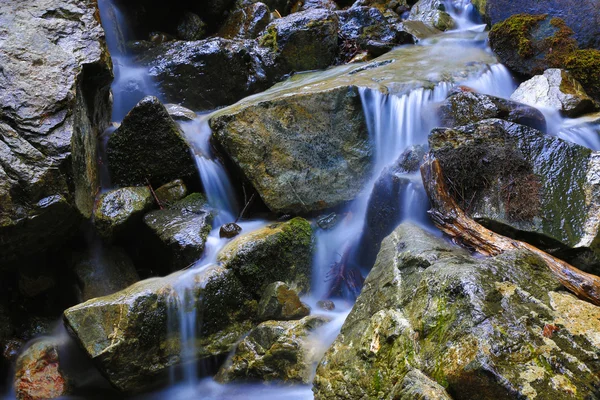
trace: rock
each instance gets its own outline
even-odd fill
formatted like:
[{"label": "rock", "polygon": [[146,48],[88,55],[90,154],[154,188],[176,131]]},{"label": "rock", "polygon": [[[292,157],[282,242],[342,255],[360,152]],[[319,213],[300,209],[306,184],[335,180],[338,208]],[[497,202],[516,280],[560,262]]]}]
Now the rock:
[{"label": "rock", "polygon": [[333,301],[329,300],[321,300],[317,302],[317,306],[323,310],[327,311],[331,311],[335,309],[335,305]]},{"label": "rock", "polygon": [[305,11],[312,9],[324,9],[332,11],[338,10],[338,5],[332,0],[301,0],[296,2],[296,4],[292,8],[292,13],[300,12]]},{"label": "rock", "polygon": [[597,177],[600,159],[597,154],[584,147],[544,134],[531,128],[496,119],[483,121],[454,129],[435,129],[429,137],[430,150],[439,159],[451,191],[471,217],[497,232],[526,241],[549,251],[554,251],[561,248],[596,249],[600,224],[598,217],[598,181]]},{"label": "rock", "polygon": [[4,1],[0,10],[0,63],[2,70],[0,77],[0,120],[0,249],[0,264],[5,265],[10,261],[58,246],[77,230],[80,214],[87,218],[91,215],[94,197],[98,184],[96,139],[108,125],[111,109],[109,98],[112,75],[110,59],[104,40],[104,33],[98,19],[96,3],[77,0],[45,0],[38,2]]},{"label": "rock", "polygon": [[229,223],[221,226],[219,233],[219,235],[222,239],[223,237],[227,238],[232,238],[238,235],[242,230],[242,229],[238,224],[234,223]]},{"label": "rock", "polygon": [[441,31],[450,30],[456,28],[456,23],[446,11],[444,1],[440,0],[419,0],[411,9],[408,20],[415,21],[421,21],[430,26]]},{"label": "rock", "polygon": [[270,15],[269,8],[263,3],[257,2],[238,9],[231,14],[219,31],[218,35],[227,39],[256,39],[260,33],[270,22]]},{"label": "rock", "polygon": [[94,247],[84,252],[72,255],[73,265],[72,269],[77,278],[81,301],[86,301],[93,298],[109,295],[124,289],[140,280],[133,264],[126,252],[119,248],[105,245]]},{"label": "rock", "polygon": [[35,343],[28,348],[24,353],[20,355],[16,363],[16,372],[14,382],[14,386],[17,400],[41,400],[58,398],[68,394],[68,380],[61,370],[59,356],[59,343],[52,339],[45,339]]},{"label": "rock", "polygon": [[544,107],[558,110],[563,114],[572,118],[594,110],[595,106],[594,101],[587,94],[579,82],[573,78],[568,71],[557,69],[548,69],[541,75],[537,75],[527,81],[522,83],[511,96],[511,99],[531,106]]},{"label": "rock", "polygon": [[321,229],[326,230],[330,230],[336,226],[339,221],[339,216],[335,213],[331,213],[326,215],[325,215],[317,219],[317,224]]},{"label": "rock", "polygon": [[297,217],[287,222],[272,224],[268,226],[240,236],[227,244],[220,252],[217,257],[218,262],[224,267],[233,271],[250,291],[259,297],[269,283],[280,281],[297,288],[300,293],[308,290],[310,283],[312,268],[313,231],[309,222],[304,219]]},{"label": "rock", "polygon": [[423,21],[413,20],[407,20],[400,23],[401,27],[400,29],[409,34],[413,37],[413,41],[416,43],[428,38],[443,33],[440,30],[424,23]]},{"label": "rock", "polygon": [[318,360],[313,344],[310,340],[309,336],[314,330],[328,322],[328,318],[320,316],[309,316],[297,321],[271,321],[263,322],[255,328],[238,344],[232,357],[221,369],[215,378],[221,382],[229,382],[237,380],[257,380],[268,381],[277,380],[308,384],[312,377],[313,366]]},{"label": "rock", "polygon": [[511,101],[496,97],[469,91],[460,91],[448,97],[438,108],[438,114],[441,126],[448,127],[454,127],[461,126],[487,119],[493,118],[497,118],[527,126],[546,132],[546,121],[544,116],[540,111],[533,107],[515,101]]},{"label": "rock", "polygon": [[[124,290],[109,296],[93,299],[68,309],[64,313],[65,322],[80,345],[114,387],[121,391],[131,393],[147,390],[167,380],[170,367],[188,359],[182,361],[181,348],[187,343],[182,343],[179,317],[183,306],[196,308],[197,315],[202,315],[202,323],[195,332],[195,356],[198,360],[215,356],[228,354],[241,336],[251,328],[249,320],[253,311],[249,296],[232,272],[216,266],[210,266],[199,270],[180,271],[163,278],[154,278],[138,282]],[[189,288],[184,292],[176,292],[183,287]]]},{"label": "rock", "polygon": [[501,22],[514,15],[524,13],[533,15],[548,14],[550,18],[557,17],[563,19],[575,32],[575,37],[578,43],[581,48],[591,48],[600,49],[600,17],[597,12],[600,6],[600,1],[596,0],[586,0],[580,1],[566,0],[548,0],[542,4],[535,0],[525,0],[517,3],[509,0],[477,0],[472,2],[491,25]]},{"label": "rock", "polygon": [[[397,15],[401,15],[405,12],[409,11],[411,7],[406,0],[357,0],[352,4],[352,8],[359,7],[374,7],[378,9],[382,12],[385,12],[390,10],[397,14]],[[412,1],[413,3],[416,1]]]},{"label": "rock", "polygon": [[229,40],[221,38],[213,38],[200,41],[164,43],[147,52],[141,62],[148,66],[150,75],[157,84],[163,97],[170,102],[176,102],[196,111],[205,110],[231,104],[240,99],[265,89],[274,83],[278,76],[269,50],[259,47],[252,41]]},{"label": "rock", "polygon": [[56,286],[58,277],[56,271],[50,270],[42,263],[37,265],[34,263],[26,263],[18,270],[18,288],[20,294],[26,297],[34,297],[39,295],[52,289]]},{"label": "rock", "polygon": [[112,190],[101,195],[98,200],[94,214],[94,223],[101,236],[108,239],[113,239],[118,235],[133,231],[136,226],[141,222],[143,215],[154,207],[155,202],[150,190],[147,186],[142,187],[128,187]]},{"label": "rock", "polygon": [[453,400],[446,391],[443,386],[432,380],[417,369],[413,369],[406,374],[402,380],[402,381],[395,385],[392,391],[390,398],[394,400]]},{"label": "rock", "polygon": [[159,202],[163,205],[170,205],[182,199],[187,196],[188,192],[187,188],[184,182],[180,178],[173,181],[165,184],[155,190],[155,194]]},{"label": "rock", "polygon": [[258,317],[260,321],[275,320],[281,321],[284,320],[293,320],[300,319],[310,314],[310,308],[305,304],[301,302],[297,292],[290,288],[283,282],[275,282],[268,285],[265,289],[258,305]]},{"label": "rock", "polygon": [[0,341],[1,347],[0,346],[1,355],[5,360],[11,363],[15,361],[19,355],[22,348],[25,343],[23,341],[16,339],[9,339],[7,340]]},{"label": "rock", "polygon": [[[460,82],[470,75],[476,76],[484,71],[487,63],[494,64],[496,60],[481,49],[464,47],[450,42],[439,43],[445,50],[438,52],[432,52],[420,46],[409,46],[398,48],[369,63],[355,66],[342,66],[329,70],[327,76],[308,74],[295,76],[284,84],[215,112],[209,117],[214,139],[253,185],[266,205],[274,212],[301,214],[330,208],[353,200],[371,177],[373,144],[368,134],[359,88],[369,89],[400,96],[416,88],[431,87],[441,81]],[[450,59],[446,57],[449,52],[458,56]]]},{"label": "rock", "polygon": [[153,211],[144,216],[143,220],[153,233],[157,246],[153,246],[153,253],[157,252],[157,259],[164,260],[174,270],[183,268],[198,260],[204,251],[206,239],[212,229],[213,211],[208,207],[204,196],[198,193],[194,193],[164,209]]},{"label": "rock", "polygon": [[110,137],[107,144],[107,153],[108,165],[113,183],[121,185],[146,185],[150,183],[154,188],[176,179],[196,181],[198,176],[194,159],[180,129],[171,118],[165,108],[156,97],[148,96],[140,101],[126,116],[120,126]]},{"label": "rock", "polygon": [[322,9],[311,9],[311,10],[295,13],[283,18],[277,19],[270,23],[260,37],[259,42],[262,46],[271,50],[275,55],[275,59],[279,69],[284,74],[294,71],[303,71],[319,69],[323,69],[333,64],[336,58],[338,50],[338,17],[330,11]]},{"label": "rock", "polygon": [[[507,252],[499,256],[487,258],[473,257],[468,251],[455,247],[411,224],[404,223],[384,240],[376,263],[366,280],[362,292],[342,328],[341,333],[319,364],[313,388],[316,399],[351,398],[392,398],[401,391],[396,383],[414,381],[414,377],[407,374],[412,370],[418,370],[438,384],[432,386],[446,398],[439,384],[454,398],[498,399],[503,398],[547,398],[564,399],[594,397],[596,392],[598,364],[589,362],[589,355],[597,352],[598,321],[593,317],[600,309],[561,291],[561,285],[542,261],[531,253],[524,251]],[[563,299],[570,305],[560,307],[558,298]],[[566,326],[562,325],[567,318],[574,318]]]},{"label": "rock", "polygon": [[180,121],[190,121],[194,120],[197,116],[195,112],[189,109],[179,105],[169,103],[164,105],[168,113],[173,120]]},{"label": "rock", "polygon": [[193,41],[202,39],[206,33],[206,25],[198,15],[190,12],[186,12],[182,17],[177,27],[177,34],[179,39],[189,41]]}]

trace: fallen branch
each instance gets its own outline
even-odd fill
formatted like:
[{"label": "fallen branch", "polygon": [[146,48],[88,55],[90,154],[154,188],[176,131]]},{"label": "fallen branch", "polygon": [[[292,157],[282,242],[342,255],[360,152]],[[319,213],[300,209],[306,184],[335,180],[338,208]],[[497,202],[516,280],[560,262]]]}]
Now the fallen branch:
[{"label": "fallen branch", "polygon": [[161,210],[163,209],[163,207],[161,203],[151,185],[147,177],[146,179],[147,185],[151,192],[151,195],[152,193],[154,199]]},{"label": "fallen branch", "polygon": [[540,257],[564,286],[579,297],[600,306],[600,277],[586,273],[561,260],[554,257],[526,243],[503,236],[489,230],[467,216],[449,193],[445,182],[439,161],[429,154],[421,168],[421,173],[424,185],[431,203],[432,208],[429,213],[435,225],[457,242],[477,252],[487,256],[494,256],[510,250],[521,249],[526,249]]},{"label": "fallen branch", "polygon": [[346,246],[340,261],[332,263],[330,271],[327,274],[327,280],[331,281],[330,288],[325,298],[331,298],[335,296],[342,296],[344,286],[351,292],[353,296],[357,297],[360,293],[364,280],[359,268],[350,266],[350,257],[352,249],[355,247],[351,241]]}]

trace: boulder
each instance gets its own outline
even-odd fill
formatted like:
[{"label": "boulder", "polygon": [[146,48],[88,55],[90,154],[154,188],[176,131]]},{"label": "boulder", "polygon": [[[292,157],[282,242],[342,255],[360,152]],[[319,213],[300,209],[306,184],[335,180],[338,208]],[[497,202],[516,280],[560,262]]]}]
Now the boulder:
[{"label": "boulder", "polygon": [[573,78],[571,74],[567,71],[559,69],[548,69],[541,75],[537,75],[521,84],[511,96],[512,100],[533,106],[549,108],[560,111],[564,115],[573,118],[585,113],[593,111],[595,107],[594,101],[587,94],[579,82]]},{"label": "boulder", "polygon": [[163,98],[170,102],[176,102],[195,111],[211,109],[231,104],[240,99],[265,89],[274,83],[277,77],[269,49],[257,47],[254,41],[231,40],[220,38],[212,38],[199,41],[177,41],[164,43],[148,51],[140,61],[149,68],[149,74],[157,84]]},{"label": "boulder", "polygon": [[443,386],[434,381],[417,369],[414,369],[409,371],[399,383],[394,386],[390,398],[394,400],[453,400],[446,391]]},{"label": "boulder", "polygon": [[259,43],[264,47],[270,49],[275,55],[278,70],[283,74],[317,69],[323,69],[335,63],[338,50],[338,19],[335,13],[324,9],[311,9],[306,11],[295,13],[285,17],[277,19],[270,23],[259,38]]},{"label": "boulder", "polygon": [[416,394],[400,397],[401,387],[415,381],[414,375],[424,375],[437,384],[428,385],[443,398],[449,398],[441,387],[453,398],[474,399],[551,398],[555,399],[594,398],[597,394],[599,364],[588,357],[598,352],[600,325],[595,317],[600,309],[563,291],[561,285],[544,263],[533,254],[526,251],[515,251],[488,258],[477,257],[411,224],[404,223],[385,239],[375,265],[367,277],[362,292],[344,324],[339,335],[318,366],[313,388],[316,399],[358,398],[421,398]]},{"label": "boulder", "polygon": [[175,179],[182,179],[196,182],[198,178],[195,161],[181,130],[169,115],[165,108],[156,97],[148,96],[140,101],[126,116],[121,124],[108,140],[107,145],[107,160],[112,182],[119,185],[150,185],[157,187]]},{"label": "boulder", "polygon": [[269,8],[263,3],[257,2],[233,11],[219,31],[218,35],[227,39],[255,39],[270,22],[270,13]]},{"label": "boulder", "polygon": [[179,39],[183,40],[192,41],[201,39],[205,36],[206,32],[206,25],[198,15],[191,12],[187,12],[183,14],[177,28],[177,34]]},{"label": "boulder", "polygon": [[456,24],[450,15],[446,12],[445,3],[443,0],[420,0],[412,6],[408,19],[412,21],[421,21],[430,26],[441,31],[451,30],[455,28]]},{"label": "boulder", "polygon": [[234,354],[225,364],[216,376],[216,380],[224,382],[252,380],[271,381],[276,380],[285,382],[309,384],[312,377],[313,367],[318,360],[314,344],[309,337],[310,333],[328,322],[328,318],[320,316],[308,316],[296,321],[265,321],[252,330],[236,347]]},{"label": "boulder", "polygon": [[258,305],[258,318],[263,321],[272,320],[293,320],[300,319],[309,315],[310,311],[309,307],[305,304],[301,302],[297,292],[283,282],[275,282],[270,284],[265,288]]},{"label": "boulder", "polygon": [[406,20],[398,24],[401,26],[398,28],[409,34],[413,37],[413,41],[416,43],[433,36],[440,34],[442,31],[438,29],[426,24],[422,21],[414,20]]},{"label": "boulder", "polygon": [[67,239],[77,229],[80,215],[90,217],[98,182],[96,139],[108,125],[111,111],[109,96],[112,77],[111,63],[105,43],[96,3],[77,0],[46,0],[34,2],[7,1],[0,7],[0,63],[2,70],[0,77],[0,178],[0,264],[6,266],[8,261],[57,246]]},{"label": "boulder", "polygon": [[[476,48],[467,49],[455,43],[440,43],[444,51],[432,52],[420,46],[409,46],[398,48],[366,64],[341,66],[330,70],[326,76],[309,74],[295,76],[284,84],[220,110],[212,114],[209,119],[214,139],[253,185],[266,205],[274,212],[301,214],[326,209],[353,200],[371,177],[373,144],[368,133],[359,90],[369,89],[400,96],[414,89],[432,86],[443,81],[459,82],[482,73],[487,65],[497,62],[490,54]],[[448,51],[458,56],[447,59]]]},{"label": "boulder", "polygon": [[154,207],[155,203],[154,199],[150,190],[146,185],[142,187],[127,187],[113,190],[103,193],[99,198],[94,211],[94,223],[101,236],[107,239],[112,239],[121,234],[131,233],[141,222],[143,215]]},{"label": "boulder", "polygon": [[252,232],[239,236],[227,244],[220,252],[217,257],[217,261],[224,267],[234,271],[250,292],[259,297],[269,283],[281,281],[297,288],[299,292],[305,292],[309,290],[312,268],[313,232],[309,222],[302,218],[297,217],[287,222],[272,224]]},{"label": "boulder", "polygon": [[59,357],[59,349],[60,343],[53,339],[45,339],[36,342],[26,349],[19,357],[16,362],[14,384],[15,392],[17,400],[41,400],[58,398],[69,394],[69,386],[68,379],[61,369]]},{"label": "boulder", "polygon": [[165,184],[156,189],[155,192],[156,197],[161,204],[168,206],[186,197],[188,193],[188,190],[184,182],[180,178],[173,181]]},{"label": "boulder", "polygon": [[106,245],[102,246],[99,245],[84,252],[73,254],[72,259],[73,264],[72,270],[77,277],[78,286],[80,293],[80,301],[86,301],[93,298],[109,295],[124,289],[140,280],[133,264],[126,252],[120,248]]},{"label": "boulder", "polygon": [[153,238],[157,245],[152,247],[151,253],[156,254],[157,259],[170,265],[172,270],[183,269],[199,259],[204,251],[206,239],[212,228],[212,223],[214,215],[214,211],[208,207],[206,200],[202,194],[194,193],[162,210],[155,210],[144,216],[143,221],[152,232]]},{"label": "boulder", "polygon": [[453,129],[447,128],[435,129],[429,137],[430,150],[439,159],[451,192],[471,217],[489,228],[506,235],[528,241],[551,252],[561,248],[596,249],[600,224],[598,218],[599,194],[597,177],[600,159],[597,154],[582,146],[549,136],[531,128],[498,119],[492,119]]},{"label": "boulder", "polygon": [[480,121],[485,119],[496,118],[516,123],[534,128],[544,132],[546,131],[546,121],[544,115],[531,104],[527,105],[518,102],[519,100],[512,101],[496,97],[465,90],[456,93],[450,96],[439,105],[438,110],[438,114],[440,121],[440,126],[447,127],[454,127],[461,126]]},{"label": "boulder", "polygon": [[473,3],[488,22],[492,25],[501,22],[514,15],[523,13],[535,15],[543,14],[547,14],[551,17],[557,17],[563,19],[575,32],[575,37],[578,43],[581,48],[593,48],[600,49],[600,17],[597,11],[600,7],[600,1],[596,0],[584,0],[580,1],[566,0],[548,0],[543,3],[535,0],[525,0],[517,2],[509,0],[474,0]]}]

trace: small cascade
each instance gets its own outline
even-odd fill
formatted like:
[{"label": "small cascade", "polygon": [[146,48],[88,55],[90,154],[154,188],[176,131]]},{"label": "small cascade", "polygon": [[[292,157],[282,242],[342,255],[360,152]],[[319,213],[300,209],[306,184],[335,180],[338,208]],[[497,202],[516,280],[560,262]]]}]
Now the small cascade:
[{"label": "small cascade", "polygon": [[596,121],[589,121],[585,116],[580,118],[569,118],[562,116],[558,110],[536,106],[543,113],[547,123],[548,130],[548,134],[556,136],[564,140],[584,146],[596,151],[600,150],[600,124]]},{"label": "small cascade", "polygon": [[486,26],[483,22],[479,13],[473,5],[470,0],[444,0],[444,3],[446,11],[457,23],[457,29],[460,31],[468,30],[480,32],[484,31]]},{"label": "small cascade", "polygon": [[503,98],[509,98],[516,88],[517,84],[510,72],[503,64],[494,64],[483,74],[479,77],[465,82],[464,85],[469,87],[480,93]]}]

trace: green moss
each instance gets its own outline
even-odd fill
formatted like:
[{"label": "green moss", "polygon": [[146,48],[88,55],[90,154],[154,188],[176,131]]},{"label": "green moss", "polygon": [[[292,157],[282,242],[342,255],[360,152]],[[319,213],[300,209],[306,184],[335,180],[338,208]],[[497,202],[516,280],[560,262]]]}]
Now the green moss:
[{"label": "green moss", "polygon": [[495,24],[490,31],[490,39],[498,39],[511,42],[517,46],[517,51],[520,56],[524,58],[532,57],[533,53],[533,47],[530,35],[532,29],[540,22],[547,18],[547,14],[540,15],[518,14],[509,18],[502,22]]},{"label": "green moss", "polygon": [[267,27],[267,31],[259,40],[259,45],[270,48],[273,52],[277,53],[279,51],[277,41],[277,28],[271,25]]},{"label": "green moss", "polygon": [[582,85],[588,94],[595,98],[600,98],[600,51],[593,49],[586,49],[584,50],[576,50],[566,56],[564,60],[564,66]]}]

